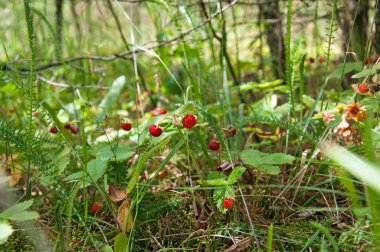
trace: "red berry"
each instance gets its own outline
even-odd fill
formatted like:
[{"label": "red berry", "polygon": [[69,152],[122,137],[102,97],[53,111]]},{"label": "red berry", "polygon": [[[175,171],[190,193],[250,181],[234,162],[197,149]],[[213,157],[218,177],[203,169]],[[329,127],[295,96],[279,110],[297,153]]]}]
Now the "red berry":
[{"label": "red berry", "polygon": [[162,133],[162,128],[161,128],[157,125],[154,124],[150,126],[149,131],[150,135],[154,136],[155,137],[159,137]]},{"label": "red berry", "polygon": [[94,203],[91,208],[91,213],[94,214],[95,214],[101,211],[101,206],[99,204],[95,203]]},{"label": "red berry", "polygon": [[369,65],[371,62],[371,58],[369,57],[367,57],[364,62],[365,65]]},{"label": "red berry", "polygon": [[79,131],[80,130],[76,127],[74,127],[70,125],[70,130],[73,134],[77,134]]},{"label": "red berry", "polygon": [[225,135],[227,137],[232,137],[236,135],[237,131],[236,129],[231,126],[229,127],[228,127],[226,132]]},{"label": "red berry", "polygon": [[223,201],[223,207],[228,210],[232,208],[234,204],[234,200],[230,198],[225,198]]},{"label": "red berry", "polygon": [[58,133],[58,129],[57,128],[53,126],[53,128],[52,126],[49,130],[49,132],[53,134],[57,134]]},{"label": "red berry", "polygon": [[365,93],[367,93],[369,90],[368,85],[367,83],[364,83],[360,84],[358,88],[358,92],[362,94]]},{"label": "red berry", "polygon": [[211,150],[216,151],[219,149],[220,145],[220,143],[218,141],[214,140],[213,140],[208,144],[208,148]]},{"label": "red berry", "polygon": [[320,57],[319,60],[320,63],[324,63],[325,61],[326,60],[322,57]]},{"label": "red berry", "polygon": [[71,129],[71,125],[69,123],[65,123],[64,126],[65,131],[66,130],[70,130]]},{"label": "red berry", "polygon": [[152,117],[159,116],[157,115],[162,115],[167,113],[167,110],[162,108],[158,108],[154,109],[151,113]]},{"label": "red berry", "polygon": [[182,120],[182,124],[184,128],[190,129],[195,126],[196,122],[196,117],[193,115],[186,115]]},{"label": "red berry", "polygon": [[132,124],[127,122],[122,122],[121,124],[121,128],[125,131],[130,131],[132,127]]}]

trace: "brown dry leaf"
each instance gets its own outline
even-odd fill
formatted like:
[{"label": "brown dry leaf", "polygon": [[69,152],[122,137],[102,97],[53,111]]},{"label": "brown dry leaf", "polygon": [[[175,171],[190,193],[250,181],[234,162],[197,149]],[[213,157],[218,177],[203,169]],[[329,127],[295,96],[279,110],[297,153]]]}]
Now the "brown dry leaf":
[{"label": "brown dry leaf", "polygon": [[223,251],[226,252],[234,252],[241,251],[247,249],[250,245],[251,247],[251,244],[253,240],[252,238],[247,238],[249,239],[246,239],[231,246],[225,250]]},{"label": "brown dry leaf", "polygon": [[10,187],[14,187],[19,181],[22,177],[22,173],[20,169],[11,169],[10,176],[11,177],[9,181],[9,185]]},{"label": "brown dry leaf", "polygon": [[107,191],[111,200],[111,201],[116,202],[126,199],[127,195],[125,189],[121,188],[119,188],[113,185],[109,185],[107,189]]},{"label": "brown dry leaf", "polygon": [[125,199],[121,205],[118,210],[118,214],[117,218],[120,227],[123,232],[128,232],[131,230],[133,222],[132,213],[129,208],[130,208],[130,201],[129,199]]}]

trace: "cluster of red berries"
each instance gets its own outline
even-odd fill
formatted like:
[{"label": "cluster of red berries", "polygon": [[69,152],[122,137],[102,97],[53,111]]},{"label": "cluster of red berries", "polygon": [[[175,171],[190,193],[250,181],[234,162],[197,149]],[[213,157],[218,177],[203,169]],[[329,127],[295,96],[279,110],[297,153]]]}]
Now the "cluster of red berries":
[{"label": "cluster of red berries", "polygon": [[[193,128],[196,124],[197,121],[195,116],[190,114],[188,115],[186,115],[182,120],[182,126],[185,128],[189,129]],[[151,135],[154,137],[159,137],[162,133],[163,132],[162,128],[155,124],[154,124],[150,126],[149,131],[150,135]]]},{"label": "cluster of red berries", "polygon": [[[74,134],[78,134],[79,130],[77,127],[75,127],[72,125],[68,123],[66,123],[63,128],[70,131]],[[50,126],[49,132],[53,134],[57,134],[58,132],[58,128],[56,126],[52,126],[51,128]]]}]

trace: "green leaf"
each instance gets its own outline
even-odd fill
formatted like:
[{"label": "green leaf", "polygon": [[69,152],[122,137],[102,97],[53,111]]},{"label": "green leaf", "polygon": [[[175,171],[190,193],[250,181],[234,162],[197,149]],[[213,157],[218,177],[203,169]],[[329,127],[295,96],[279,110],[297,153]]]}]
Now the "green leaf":
[{"label": "green leaf", "polygon": [[114,251],[117,252],[128,252],[128,238],[125,233],[120,233],[115,237],[114,246]]},{"label": "green leaf", "polygon": [[293,156],[281,153],[275,153],[273,154],[269,154],[262,157],[260,161],[263,164],[292,164],[293,160],[294,162],[294,158]]},{"label": "green leaf", "polygon": [[358,156],[337,145],[324,145],[323,151],[329,158],[336,162],[356,177],[375,190],[380,194],[380,171],[379,167],[364,160]]},{"label": "green leaf", "polygon": [[267,165],[259,164],[255,167],[257,167],[257,169],[267,174],[272,175],[276,175],[280,173],[281,171],[280,167],[279,166],[271,165]]},{"label": "green leaf", "polygon": [[228,177],[227,183],[229,184],[227,185],[231,185],[237,182],[240,177],[242,176],[245,171],[245,168],[240,166],[236,167],[235,167]]},{"label": "green leaf", "polygon": [[294,157],[293,156],[281,153],[277,153],[269,154],[258,151],[257,150],[249,149],[250,150],[245,150],[241,153],[241,157],[244,163],[251,166],[255,167],[261,171],[268,174],[273,175],[279,174],[281,170],[278,166],[278,165],[285,164],[290,164],[294,161]]},{"label": "green leaf", "polygon": [[23,221],[35,219],[39,217],[39,214],[37,212],[33,211],[23,211],[18,213],[11,215],[13,216],[8,217],[9,220],[18,221]]},{"label": "green leaf", "polygon": [[377,73],[377,70],[375,69],[366,69],[352,76],[352,78],[360,78],[364,77],[371,76]]},{"label": "green leaf", "polygon": [[105,174],[107,170],[107,166],[105,161],[95,159],[88,162],[87,167],[87,171],[92,179],[96,181],[100,178]]},{"label": "green leaf", "polygon": [[78,171],[80,172],[76,172],[71,174],[62,180],[65,181],[69,181],[76,180],[80,179],[84,177],[84,175],[83,171]]},{"label": "green leaf", "polygon": [[126,80],[125,76],[121,76],[115,80],[112,85],[106,96],[104,97],[99,106],[100,110],[98,116],[98,120],[103,121],[105,115],[109,108],[115,107],[117,104],[117,100],[126,82]]},{"label": "green leaf", "polygon": [[228,177],[224,174],[220,172],[212,171],[208,174],[207,179],[207,180],[222,179],[224,179]]},{"label": "green leaf", "polygon": [[213,198],[219,211],[223,212],[224,214],[226,211],[227,210],[223,208],[223,200],[226,198],[235,198],[235,193],[232,187],[230,186],[226,186],[224,187],[220,187],[214,190]]},{"label": "green leaf", "polygon": [[29,200],[17,204],[10,207],[1,213],[0,216],[4,218],[4,219],[8,219],[12,216],[28,209],[33,204],[33,200]]},{"label": "green leaf", "polygon": [[198,180],[197,182],[202,185],[215,186],[227,185],[227,181],[223,178],[218,178],[220,179],[203,180]]}]

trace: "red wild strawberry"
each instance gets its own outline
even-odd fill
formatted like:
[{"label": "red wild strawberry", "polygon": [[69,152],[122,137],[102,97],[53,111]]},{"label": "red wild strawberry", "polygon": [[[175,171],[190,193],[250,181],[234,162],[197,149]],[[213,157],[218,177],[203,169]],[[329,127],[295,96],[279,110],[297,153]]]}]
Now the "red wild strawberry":
[{"label": "red wild strawberry", "polygon": [[95,203],[94,203],[91,208],[91,213],[94,214],[95,214],[101,211],[101,206],[99,204]]},{"label": "red wild strawberry", "polygon": [[359,85],[358,90],[359,93],[364,94],[362,93],[367,93],[369,90],[368,84],[367,83],[363,83]]},{"label": "red wild strawberry", "polygon": [[225,133],[225,136],[228,137],[232,137],[236,135],[237,131],[236,129],[231,126],[229,127],[228,127]]},{"label": "red wild strawberry", "polygon": [[182,124],[184,128],[190,129],[195,126],[196,122],[196,117],[193,115],[186,115],[182,120]]},{"label": "red wild strawberry", "polygon": [[324,63],[325,61],[326,60],[322,57],[320,57],[319,60],[320,63]]},{"label": "red wild strawberry", "polygon": [[234,200],[230,198],[225,198],[223,201],[223,207],[228,210],[232,208],[234,204]]},{"label": "red wild strawberry", "polygon": [[157,125],[154,124],[149,127],[149,131],[150,135],[154,136],[155,137],[159,137],[162,133],[162,128],[161,128]]},{"label": "red wild strawberry", "polygon": [[163,115],[167,113],[167,110],[163,108],[158,108],[154,109],[151,113],[152,117],[158,116],[159,115]]},{"label": "red wild strawberry", "polygon": [[220,143],[218,141],[214,140],[213,140],[208,144],[208,148],[211,150],[216,151],[219,149],[220,145]]},{"label": "red wild strawberry", "polygon": [[64,126],[65,131],[66,130],[70,130],[71,129],[71,125],[69,123],[65,123]]},{"label": "red wild strawberry", "polygon": [[127,122],[122,122],[121,124],[121,128],[125,131],[130,131],[132,127],[132,124]]},{"label": "red wild strawberry", "polygon": [[70,125],[70,130],[73,134],[77,134],[79,131],[80,130],[76,127]]},{"label": "red wild strawberry", "polygon": [[369,57],[367,57],[364,62],[365,65],[369,65],[371,62],[371,58]]},{"label": "red wild strawberry", "polygon": [[49,132],[53,134],[57,134],[58,133],[58,129],[54,126],[50,128],[49,131]]}]

